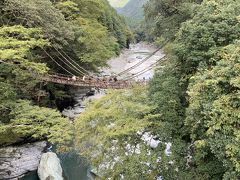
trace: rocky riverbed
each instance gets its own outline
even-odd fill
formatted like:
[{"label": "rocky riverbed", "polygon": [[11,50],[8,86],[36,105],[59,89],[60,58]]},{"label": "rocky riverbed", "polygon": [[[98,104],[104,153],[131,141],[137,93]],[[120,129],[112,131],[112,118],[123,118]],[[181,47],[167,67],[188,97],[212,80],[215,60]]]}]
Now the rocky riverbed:
[{"label": "rocky riverbed", "polygon": [[[103,68],[102,71],[106,74],[118,74],[123,71],[131,67],[140,62],[150,55],[152,53],[156,51],[156,47],[150,44],[149,44],[142,42],[143,43],[134,44],[130,45],[130,49],[125,49],[120,55],[120,56],[113,58],[108,62],[108,68]],[[146,61],[142,63],[138,66],[124,74],[119,78],[124,78],[137,73],[147,68],[158,61],[159,60],[163,57],[164,57],[164,54],[162,50],[160,50],[157,52]],[[147,80],[152,78],[154,73],[154,69],[150,69],[144,73],[134,79],[137,80],[142,80],[143,78]]]}]

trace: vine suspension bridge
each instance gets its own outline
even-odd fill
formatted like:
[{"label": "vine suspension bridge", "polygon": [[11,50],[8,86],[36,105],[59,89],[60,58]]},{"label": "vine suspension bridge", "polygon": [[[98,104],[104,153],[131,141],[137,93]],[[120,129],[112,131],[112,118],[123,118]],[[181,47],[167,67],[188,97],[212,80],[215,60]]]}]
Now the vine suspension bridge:
[{"label": "vine suspension bridge", "polygon": [[53,61],[60,67],[70,75],[67,75],[54,73],[39,77],[42,81],[55,83],[74,86],[85,87],[89,87],[105,89],[118,89],[131,88],[137,85],[142,86],[146,85],[147,81],[143,79],[144,80],[135,80],[135,78],[149,71],[155,67],[156,67],[160,60],[165,59],[165,55],[159,60],[138,72],[134,74],[130,75],[126,77],[122,77],[122,76],[143,63],[149,59],[158,52],[161,48],[159,48],[148,56],[142,60],[130,67],[114,76],[111,76],[108,78],[101,77],[93,75],[90,75],[91,73],[80,66],[64,52],[54,47],[53,48],[60,54],[58,55],[64,59],[59,58],[66,66],[74,71],[80,75],[78,76],[76,75],[71,72],[64,67],[59,64],[52,56],[48,54],[46,50],[42,49],[50,58]]}]

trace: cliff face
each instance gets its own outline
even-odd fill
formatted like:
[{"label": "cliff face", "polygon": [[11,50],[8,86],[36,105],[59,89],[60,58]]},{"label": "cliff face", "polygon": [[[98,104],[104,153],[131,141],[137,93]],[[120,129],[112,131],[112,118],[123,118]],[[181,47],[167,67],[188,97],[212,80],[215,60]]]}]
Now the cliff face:
[{"label": "cliff face", "polygon": [[42,142],[31,143],[20,146],[11,146],[3,148],[0,148],[0,156],[1,154],[0,161],[0,179],[17,179],[27,173],[33,171],[37,170],[39,164],[40,158],[46,146],[46,142],[42,141]]}]

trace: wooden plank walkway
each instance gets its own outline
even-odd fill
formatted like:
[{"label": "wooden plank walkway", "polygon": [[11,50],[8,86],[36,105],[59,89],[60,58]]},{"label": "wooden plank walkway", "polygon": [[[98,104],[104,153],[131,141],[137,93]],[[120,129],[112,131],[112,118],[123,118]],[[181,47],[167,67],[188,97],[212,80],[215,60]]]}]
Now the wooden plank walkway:
[{"label": "wooden plank walkway", "polygon": [[135,81],[131,80],[131,81],[120,80],[113,82],[115,81],[109,81],[100,79],[92,78],[91,79],[85,78],[88,80],[82,80],[82,78],[80,77],[73,78],[69,76],[51,75],[46,75],[39,78],[43,81],[61,84],[73,86],[86,87],[92,87],[104,89],[118,89],[133,88],[131,87],[138,85],[142,85],[140,86],[146,85],[146,81]]}]

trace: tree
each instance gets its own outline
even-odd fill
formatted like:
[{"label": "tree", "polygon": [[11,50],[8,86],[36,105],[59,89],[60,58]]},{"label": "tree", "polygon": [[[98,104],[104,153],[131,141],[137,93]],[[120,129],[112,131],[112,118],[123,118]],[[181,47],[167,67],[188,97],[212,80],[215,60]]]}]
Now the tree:
[{"label": "tree", "polygon": [[[172,142],[172,157],[175,165],[168,165],[169,159],[163,161],[162,174],[165,179],[239,179],[239,144],[238,139],[239,129],[239,125],[238,121],[239,117],[239,67],[239,43],[238,43],[240,36],[239,29],[239,2],[232,0],[225,1],[221,0],[213,0],[209,1],[205,1],[194,11],[192,18],[182,23],[174,41],[171,42],[165,49],[168,54],[169,63],[167,63],[162,71],[157,72],[150,86],[151,96],[157,106],[156,110],[164,115],[157,118],[156,121],[163,122],[165,126],[155,128],[165,136],[169,134]],[[172,169],[177,167],[177,171]]]},{"label": "tree", "polygon": [[[49,39],[51,46],[48,47],[47,52],[51,56],[62,66],[66,66],[63,61],[71,59],[87,69],[92,70],[97,70],[96,66],[102,66],[106,65],[106,61],[113,56],[119,54],[121,48],[125,48],[130,33],[124,21],[108,3],[104,0],[92,1],[94,0],[66,0],[62,1],[38,0],[29,1],[25,0],[4,0],[1,5],[2,7],[1,14],[2,24],[17,25],[21,24],[25,27],[36,27],[41,28],[44,33],[44,36]],[[62,69],[55,63],[42,51],[42,62],[47,63],[50,68],[61,73],[67,73]],[[74,74],[79,75],[70,67],[66,67],[66,69]],[[66,52],[69,55],[65,55]]]},{"label": "tree", "polygon": [[73,32],[70,25],[65,21],[64,17],[61,12],[57,10],[49,0],[34,0],[30,1],[26,0],[4,0],[3,5],[4,5],[3,9],[2,16],[3,25],[7,24],[8,25],[22,25],[26,27],[41,27],[43,31],[47,37],[52,43],[56,44],[56,43],[62,46],[68,44],[69,40],[73,40],[74,36]]},{"label": "tree", "polygon": [[[1,62],[0,67],[1,71],[0,74],[3,82],[9,83],[13,86],[15,90],[20,91],[19,95],[25,95],[30,94],[37,82],[33,76],[37,77],[37,76],[45,73],[49,70],[45,64],[39,62],[34,55],[30,51],[37,47],[43,47],[48,44],[48,40],[44,39],[40,29],[32,28],[25,28],[22,26],[4,26],[0,28],[0,48],[1,46],[0,55]],[[31,80],[31,82],[28,81]]]},{"label": "tree", "polygon": [[4,26],[0,28],[0,57],[1,61],[0,66],[0,81],[1,79],[0,88],[0,138],[0,145],[8,145],[13,143],[48,138],[49,141],[53,143],[59,144],[59,146],[70,143],[72,134],[71,127],[67,119],[61,117],[61,114],[53,110],[32,105],[30,101],[19,99],[29,99],[33,98],[37,90],[36,86],[39,81],[36,77],[42,75],[48,71],[47,65],[38,62],[36,54],[31,51],[36,48],[48,45],[48,41],[43,38],[42,32],[40,29],[32,28],[26,28],[22,26]]},{"label": "tree", "polygon": [[195,75],[191,79],[189,87],[190,105],[187,111],[186,125],[188,125],[191,131],[192,137],[195,142],[197,156],[203,158],[209,154],[205,153],[204,155],[197,155],[207,149],[220,160],[225,169],[224,179],[237,179],[240,177],[239,154],[240,144],[238,136],[240,132],[239,127],[239,116],[240,112],[239,108],[240,98],[239,100],[240,86],[240,81],[239,77],[240,71],[240,60],[239,51],[240,53],[239,43],[231,45],[224,48],[214,60],[218,62],[212,69],[206,70],[201,70]]},{"label": "tree", "polygon": [[174,50],[182,66],[183,73],[190,76],[195,73],[198,68],[208,68],[215,65],[216,61],[212,61],[212,57],[216,55],[222,47],[232,43],[240,37],[240,27],[238,15],[240,14],[239,9],[239,3],[234,3],[235,1],[230,0],[228,1],[209,1],[204,2],[200,8],[198,9],[198,13],[190,20],[183,24],[183,25],[178,33]]},{"label": "tree", "polygon": [[35,140],[48,139],[49,142],[58,145],[59,150],[63,151],[69,148],[65,148],[72,143],[72,139],[73,131],[68,119],[62,117],[60,113],[54,110],[49,109],[32,105],[29,101],[18,100],[14,102],[14,106],[11,110],[10,114],[11,120],[8,122],[0,122],[0,145],[7,145],[12,144],[18,142],[26,142]]},{"label": "tree", "polygon": [[194,13],[195,8],[196,10],[197,4],[202,1],[197,0],[193,1],[189,0],[183,0],[179,1],[171,0],[149,0],[144,7],[146,28],[145,27],[149,40],[157,41],[160,38],[165,40],[163,41],[171,41],[175,39],[175,35],[178,31],[182,23],[191,18]]},{"label": "tree", "polygon": [[[151,122],[153,118],[150,113],[152,108],[148,101],[146,92],[141,88],[136,88],[132,90],[127,90],[113,91],[104,97],[90,104],[88,109],[79,117],[75,124],[76,132],[76,144],[81,154],[88,158],[92,164],[97,168],[99,174],[105,178],[109,178],[118,179],[122,177],[129,179],[146,179],[150,177],[155,178],[158,174],[158,164],[157,159],[159,154],[154,152],[149,145],[142,140],[142,137],[145,132],[150,132]],[[165,148],[165,143],[159,145],[159,148]]]}]

